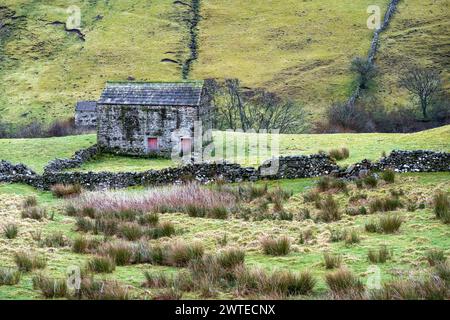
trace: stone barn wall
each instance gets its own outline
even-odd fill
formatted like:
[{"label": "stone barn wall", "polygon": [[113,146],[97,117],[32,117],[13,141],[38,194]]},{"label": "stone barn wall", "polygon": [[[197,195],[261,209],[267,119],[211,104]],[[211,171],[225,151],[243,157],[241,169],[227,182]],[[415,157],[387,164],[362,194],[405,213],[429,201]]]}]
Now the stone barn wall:
[{"label": "stone barn wall", "polygon": [[75,125],[77,128],[92,129],[97,127],[97,108],[96,101],[81,101],[77,103],[75,110]]}]

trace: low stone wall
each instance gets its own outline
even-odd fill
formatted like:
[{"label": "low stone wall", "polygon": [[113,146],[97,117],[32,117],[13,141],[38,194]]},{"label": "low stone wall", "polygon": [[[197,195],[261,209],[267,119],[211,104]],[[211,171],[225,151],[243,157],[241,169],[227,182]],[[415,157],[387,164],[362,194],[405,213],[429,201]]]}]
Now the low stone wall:
[{"label": "low stone wall", "polygon": [[292,156],[269,160],[257,169],[251,167],[245,168],[237,164],[217,163],[189,164],[181,167],[158,170],[151,170],[143,172],[123,172],[119,173],[105,172],[58,172],[46,170],[43,175],[38,175],[22,164],[14,165],[6,161],[0,161],[0,182],[25,183],[40,189],[50,189],[53,184],[79,184],[88,189],[95,189],[124,188],[134,186],[146,186],[179,183],[188,180],[195,180],[201,183],[207,183],[220,179],[230,182],[253,181],[264,179],[284,179],[305,178],[326,175],[334,175],[338,177],[352,179],[367,174],[371,171],[391,168],[398,172],[427,172],[450,171],[450,153],[445,153],[429,151],[393,151],[388,157],[384,157],[378,162],[372,162],[368,160],[364,160],[345,169],[339,168],[332,159],[323,154],[304,156]]},{"label": "low stone wall", "polygon": [[79,150],[69,159],[57,159],[50,161],[44,169],[44,172],[59,172],[67,169],[71,169],[79,167],[84,163],[93,159],[99,152],[97,145],[95,145],[88,148]]}]

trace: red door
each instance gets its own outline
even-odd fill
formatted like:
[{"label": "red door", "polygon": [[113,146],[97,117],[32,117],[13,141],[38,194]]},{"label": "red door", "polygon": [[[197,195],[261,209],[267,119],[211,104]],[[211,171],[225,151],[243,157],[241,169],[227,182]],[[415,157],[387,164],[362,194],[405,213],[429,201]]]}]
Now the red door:
[{"label": "red door", "polygon": [[190,154],[192,149],[192,142],[191,138],[181,138],[181,150],[183,155],[188,154]]},{"label": "red door", "polygon": [[151,152],[157,152],[158,150],[158,139],[156,138],[148,138],[148,151]]}]

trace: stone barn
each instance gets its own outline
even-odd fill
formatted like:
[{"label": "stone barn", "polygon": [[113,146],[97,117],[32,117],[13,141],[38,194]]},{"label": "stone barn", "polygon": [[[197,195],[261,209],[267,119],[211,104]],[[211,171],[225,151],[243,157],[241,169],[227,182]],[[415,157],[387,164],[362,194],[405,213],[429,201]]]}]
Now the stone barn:
[{"label": "stone barn", "polygon": [[203,133],[211,129],[212,123],[212,101],[207,88],[207,81],[185,81],[183,82],[108,82],[98,102],[98,145],[102,151],[127,155],[148,156],[152,155],[168,157],[174,154],[184,155],[191,154],[196,144],[201,146],[212,138],[194,138],[194,126],[201,120]]},{"label": "stone barn", "polygon": [[75,126],[79,128],[96,128],[97,124],[97,101],[80,101],[76,103],[75,112]]}]

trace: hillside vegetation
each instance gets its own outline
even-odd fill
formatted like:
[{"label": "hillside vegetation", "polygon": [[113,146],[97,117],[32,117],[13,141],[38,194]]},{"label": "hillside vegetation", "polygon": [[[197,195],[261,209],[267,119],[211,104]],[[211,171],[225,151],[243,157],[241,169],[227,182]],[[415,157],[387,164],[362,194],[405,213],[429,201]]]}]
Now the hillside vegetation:
[{"label": "hillside vegetation", "polygon": [[[192,30],[196,38],[192,43],[191,23],[196,17],[188,5],[191,1],[153,0],[114,1],[104,0],[73,0],[70,4],[80,8],[81,20],[80,33],[65,31],[64,25],[70,15],[67,11],[69,4],[64,0],[3,0],[0,9],[0,19],[3,25],[0,32],[0,111],[4,122],[25,123],[34,120],[48,122],[57,118],[67,118],[72,115],[75,102],[84,99],[98,99],[106,80],[180,80],[187,63],[190,68],[187,75],[191,78],[239,78],[245,88],[262,88],[296,100],[305,105],[310,117],[317,119],[329,105],[338,100],[346,100],[354,88],[356,76],[348,68],[353,57],[367,55],[373,31],[367,28],[366,21],[369,15],[366,10],[369,5],[379,5],[383,14],[389,0],[344,0],[331,2],[326,0],[303,1],[289,0],[260,1],[256,0],[240,1],[200,0],[199,22]],[[399,9],[386,33],[382,35],[380,52],[376,60],[380,73],[372,85],[371,94],[388,107],[403,106],[411,103],[410,97],[397,86],[398,74],[402,71],[401,62],[416,62],[431,65],[443,71],[444,85],[449,88],[447,29],[449,22],[448,0],[426,0],[422,1],[401,1]]]},{"label": "hillside vegetation", "polygon": [[[450,152],[450,126],[443,127],[411,134],[318,134],[280,135],[279,145],[280,155],[288,155],[311,154],[316,153],[320,150],[327,151],[331,149],[345,147],[350,150],[350,157],[339,163],[343,165],[354,163],[366,158],[373,160],[379,159],[384,151],[388,153],[394,149],[407,150],[423,149]],[[35,170],[41,171],[47,163],[55,158],[68,158],[77,150],[95,144],[96,136],[92,134],[57,138],[35,139],[0,139],[0,159],[25,163]],[[150,159],[105,155],[84,165],[80,170],[87,171],[139,171],[151,169],[157,169],[177,165],[170,160],[160,159]],[[267,159],[259,159],[255,156],[245,156],[230,160],[246,165],[256,166],[259,162]],[[249,134],[235,133],[232,138],[241,140],[254,141],[258,138]],[[220,142],[224,133],[217,130],[214,134],[216,146],[220,147]]]}]

